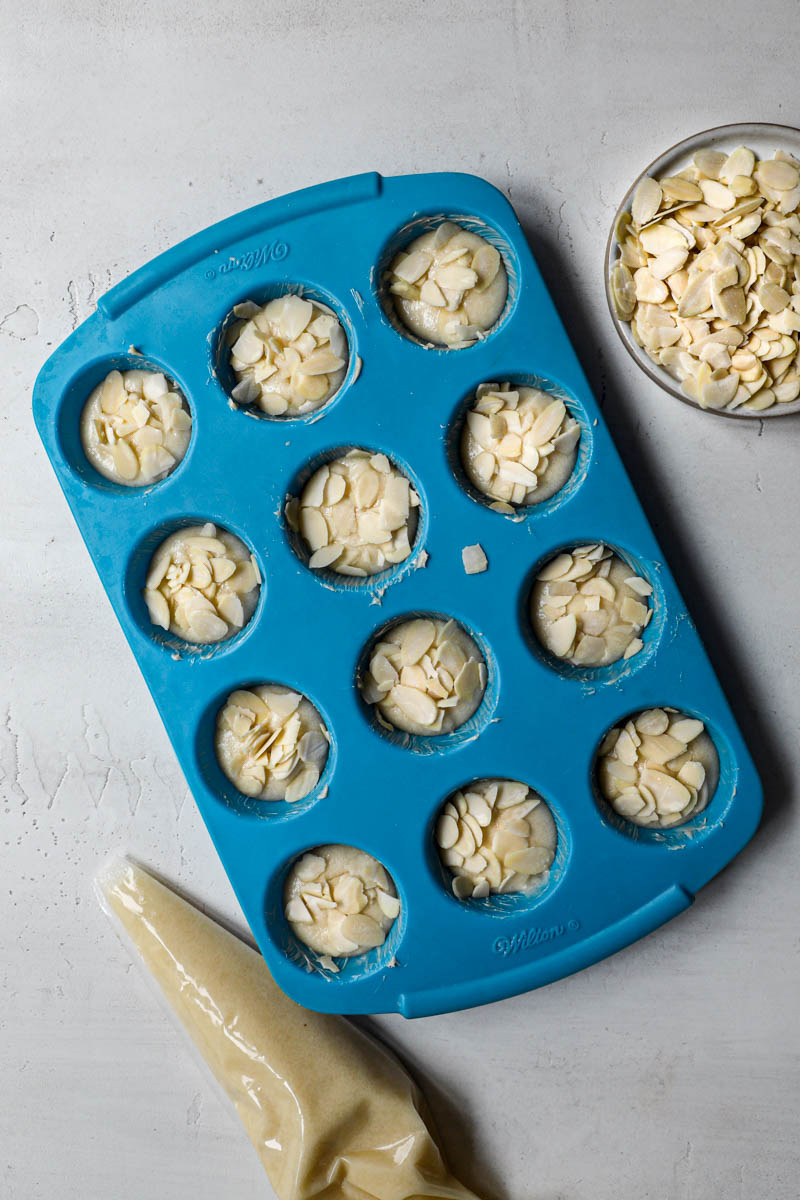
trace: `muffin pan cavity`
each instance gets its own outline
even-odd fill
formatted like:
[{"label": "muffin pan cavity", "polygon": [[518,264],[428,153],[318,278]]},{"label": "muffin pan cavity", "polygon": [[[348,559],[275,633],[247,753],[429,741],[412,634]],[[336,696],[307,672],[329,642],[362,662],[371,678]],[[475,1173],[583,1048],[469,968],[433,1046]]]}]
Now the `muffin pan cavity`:
[{"label": "muffin pan cavity", "polygon": [[499,514],[519,520],[535,515],[550,515],[578,491],[591,459],[591,429],[581,406],[551,381],[529,374],[519,374],[501,381],[483,381],[467,394],[457,408],[447,434],[447,454],[456,481],[473,500]]},{"label": "muffin pan cavity", "polygon": [[380,576],[386,577],[410,559],[419,530],[421,502],[420,494],[407,475],[387,454],[358,446],[329,456],[309,470],[296,495],[288,496],[285,507],[285,517],[293,548],[312,571],[349,582]]},{"label": "muffin pan cavity", "polygon": [[487,911],[507,912],[520,897],[529,902],[543,893],[550,883],[551,872],[559,854],[562,863],[566,855],[560,848],[557,822],[550,807],[526,782],[495,777],[473,781],[450,795],[436,818],[433,834],[441,866],[446,873],[452,894],[460,902],[486,901]]},{"label": "muffin pan cavity", "polygon": [[362,364],[352,349],[355,341],[352,323],[341,303],[314,286],[293,283],[275,286],[239,300],[225,316],[214,340],[213,371],[235,407],[258,418],[287,421],[318,418],[356,377]]},{"label": "muffin pan cavity", "polygon": [[594,766],[595,785],[598,796],[621,822],[624,830],[654,833],[681,829],[691,823],[697,828],[716,793],[720,777],[720,758],[715,744],[702,719],[670,706],[656,706],[635,713],[609,730],[599,745]]},{"label": "muffin pan cavity", "polygon": [[513,245],[497,230],[476,216],[434,214],[415,218],[398,229],[382,249],[377,270],[377,293],[386,318],[394,329],[406,339],[426,349],[449,350],[470,348],[497,332],[514,305],[518,275]]},{"label": "muffin pan cavity", "polygon": [[[334,728],[315,700],[300,688],[281,683],[248,680],[228,683],[204,708],[198,719],[194,741],[194,764],[209,800],[240,816],[271,825],[296,820],[327,796],[335,774],[337,746]],[[292,718],[295,712],[300,719],[300,728]],[[281,741],[285,751],[273,750]]]},{"label": "muffin pan cavity", "polygon": [[221,523],[188,517],[174,520],[149,531],[132,553],[125,578],[125,600],[142,633],[177,659],[183,656],[210,657],[237,643],[246,635],[260,605],[264,583],[259,560],[243,538]]},{"label": "muffin pan cavity", "polygon": [[307,698],[291,689],[276,685],[255,685],[246,689],[237,689],[230,693],[218,712],[215,733],[215,752],[222,771],[239,792],[256,799],[294,803],[304,799],[317,787],[328,757],[330,737],[318,712]]},{"label": "muffin pan cavity", "polygon": [[173,475],[192,448],[193,412],[184,388],[162,363],[133,351],[107,356],[83,366],[67,385],[58,414],[58,434],[61,451],[78,478],[95,487],[127,497],[140,496]]},{"label": "muffin pan cavity", "polygon": [[405,899],[394,877],[382,862],[356,844],[328,843],[305,848],[276,872],[268,888],[266,904],[267,919],[276,926],[276,933],[287,968],[311,974],[329,987],[368,979],[397,965],[396,953],[405,929]]},{"label": "muffin pan cavity", "polygon": [[[454,173],[390,178],[367,173],[271,201],[190,238],[136,272],[99,300],[97,311],[52,355],[37,379],[33,406],[40,435],[116,614],[156,703],[194,797],[273,977],[296,1002],[320,1011],[425,1015],[493,1001],[554,981],[638,939],[677,913],[746,843],[759,821],[761,788],[743,739],[604,424],[509,203],[486,181]],[[680,825],[639,826],[601,794],[597,750],[609,730],[662,703],[705,723],[720,763],[716,788]],[[160,371],[185,398],[192,425],[186,455],[164,479],[142,489],[108,481],[86,460],[80,440],[81,409],[110,371]],[[580,592],[591,571],[567,580],[577,549],[603,542],[642,583],[635,602],[652,615],[635,654],[595,666],[570,644],[562,658],[536,640],[530,618],[531,596],[547,563],[569,551],[564,581],[599,614],[604,591]],[[435,287],[465,294],[501,259],[508,285],[501,314],[458,353],[421,343],[399,319],[386,274],[402,250],[449,220],[481,239]],[[319,317],[306,301],[333,311],[348,345],[325,373],[332,390],[299,414],[261,411],[256,394],[232,398],[256,345],[231,361],[230,350],[261,310],[290,293],[297,322],[272,354],[289,355],[287,379],[322,347],[301,339]],[[461,457],[464,423],[481,383],[500,387],[496,439],[520,437],[514,419],[525,387],[543,391],[536,454],[566,434],[574,466],[497,502],[470,480]],[[310,945],[307,926],[334,909],[351,936]],[[287,886],[302,862],[312,888]],[[362,874],[373,861],[387,874],[374,885]],[[367,856],[340,862],[341,846]]]},{"label": "muffin pan cavity", "polygon": [[363,707],[373,728],[399,746],[427,754],[449,750],[475,739],[490,721],[497,694],[497,672],[487,646],[463,624],[442,613],[419,612],[384,625],[373,636],[360,661],[355,682]]},{"label": "muffin pan cavity", "polygon": [[539,561],[532,574],[527,616],[537,652],[548,665],[571,678],[594,678],[607,682],[615,681],[633,666],[644,650],[649,629],[658,611],[657,591],[648,573],[633,563],[629,556],[601,540],[568,545]]}]

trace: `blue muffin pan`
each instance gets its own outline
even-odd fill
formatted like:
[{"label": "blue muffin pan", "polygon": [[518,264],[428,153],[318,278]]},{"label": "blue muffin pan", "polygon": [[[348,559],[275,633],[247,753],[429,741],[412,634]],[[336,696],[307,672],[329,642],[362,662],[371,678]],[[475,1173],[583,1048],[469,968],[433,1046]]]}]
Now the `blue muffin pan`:
[{"label": "blue muffin pan", "polygon": [[[332,1012],[430,1014],[486,1003],[549,983],[624,947],[679,913],[752,836],[761,811],[761,785],[733,716],[612,442],[509,202],[478,177],[447,173],[385,178],[373,173],[324,184],[252,208],[197,234],[153,260],[103,296],[94,314],[51,356],[38,377],[34,397],[35,421],[69,505],[161,715],[200,810],[270,970],[287,994],[309,1008]],[[353,445],[385,452],[409,474],[422,499],[422,515],[411,560],[365,582],[309,570],[283,516],[284,504],[323,459]],[[290,288],[324,301],[341,317],[350,343],[346,383],[324,410],[297,420],[258,418],[230,401],[224,330],[234,303],[271,297]],[[487,695],[469,724],[449,737],[406,740],[377,728],[355,688],[358,666],[379,628],[421,611],[453,616],[479,641],[488,663]],[[557,496],[512,518],[496,513],[471,491],[458,464],[457,442],[461,419],[478,383],[488,380],[535,384],[561,395],[583,428],[574,476]],[[576,670],[547,659],[530,632],[526,604],[537,565],[564,547],[597,539],[611,545],[653,584],[654,613],[639,655],[604,669]],[[547,799],[560,834],[556,861],[538,893],[461,902],[451,894],[432,839],[436,814],[451,790],[488,775],[524,780]],[[472,348],[428,349],[398,331],[382,290],[382,268],[397,249],[446,217],[483,234],[502,251],[511,284],[506,309],[494,330]],[[645,832],[617,818],[597,796],[592,761],[605,730],[640,708],[669,704],[702,718],[720,756],[720,782],[707,810],[679,829]],[[150,555],[162,538],[181,524],[208,520],[230,530],[252,547],[264,579],[257,610],[240,634],[214,648],[188,648],[151,625],[140,595]],[[333,739],[327,767],[315,792],[295,805],[250,800],[233,790],[216,763],[212,740],[216,711],[233,688],[264,682],[286,683],[318,706]],[[356,845],[380,858],[394,878],[403,906],[383,948],[341,963],[338,975],[320,968],[293,936],[283,916],[282,889],[287,869],[301,852],[327,841]],[[167,480],[139,491],[101,479],[82,454],[78,426],[82,404],[110,369],[145,365],[162,370],[177,382],[193,411],[193,434],[185,459]],[[487,573],[466,577],[460,549],[478,541],[489,556]]]}]

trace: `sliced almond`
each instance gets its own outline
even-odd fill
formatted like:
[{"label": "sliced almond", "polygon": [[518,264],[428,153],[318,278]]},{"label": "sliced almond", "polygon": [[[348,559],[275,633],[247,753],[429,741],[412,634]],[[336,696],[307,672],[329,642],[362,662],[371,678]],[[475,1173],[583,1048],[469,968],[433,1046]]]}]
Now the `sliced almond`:
[{"label": "sliced almond", "polygon": [[428,727],[435,724],[439,711],[435,702],[431,697],[417,689],[398,684],[393,687],[389,694],[389,700],[393,703],[402,711],[404,715],[417,725]]},{"label": "sliced almond", "polygon": [[641,226],[652,218],[658,211],[662,198],[662,187],[653,179],[645,175],[639,183],[633,196],[631,207],[631,214],[634,222]]},{"label": "sliced almond", "polygon": [[342,924],[341,929],[342,935],[361,948],[375,948],[381,946],[385,940],[385,933],[377,922],[365,914],[358,914],[346,917]]},{"label": "sliced almond", "polygon": [[567,614],[553,622],[546,631],[548,649],[556,656],[562,658],[568,655],[575,639],[577,628],[576,617],[572,614]]}]

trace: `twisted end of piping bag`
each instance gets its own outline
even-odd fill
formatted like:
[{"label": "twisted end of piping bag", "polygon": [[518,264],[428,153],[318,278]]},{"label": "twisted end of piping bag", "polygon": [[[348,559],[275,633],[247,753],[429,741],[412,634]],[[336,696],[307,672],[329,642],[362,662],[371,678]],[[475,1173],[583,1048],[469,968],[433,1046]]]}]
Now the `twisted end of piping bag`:
[{"label": "twisted end of piping bag", "polygon": [[259,954],[134,863],[122,857],[102,869],[96,880],[100,902],[132,945],[233,1104],[280,1200],[475,1200],[479,1199],[450,1174],[423,1116],[423,1101],[414,1083],[391,1053],[344,1018],[303,1010],[280,991]]}]

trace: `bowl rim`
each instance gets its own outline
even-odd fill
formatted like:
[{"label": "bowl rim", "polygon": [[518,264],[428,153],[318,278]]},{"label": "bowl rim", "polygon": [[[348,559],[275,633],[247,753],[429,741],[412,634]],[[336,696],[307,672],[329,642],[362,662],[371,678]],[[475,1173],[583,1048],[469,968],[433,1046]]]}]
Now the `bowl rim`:
[{"label": "bowl rim", "polygon": [[800,140],[800,127],[770,122],[736,122],[707,128],[678,141],[655,157],[634,179],[615,212],[608,235],[604,258],[604,291],[613,326],[626,351],[641,370],[664,391],[694,410],[722,417],[749,421],[790,417],[800,414],[800,398],[786,405],[775,405],[760,412],[706,408],[692,400],[668,380],[666,371],[646,361],[644,352],[638,353],[622,329],[622,322],[615,310],[610,287],[610,274],[614,249],[618,244],[615,233],[620,215],[629,209],[632,196],[641,179],[651,173],[659,164],[704,139],[710,140],[731,135],[737,130],[752,128],[765,132],[770,130],[787,132]]}]

